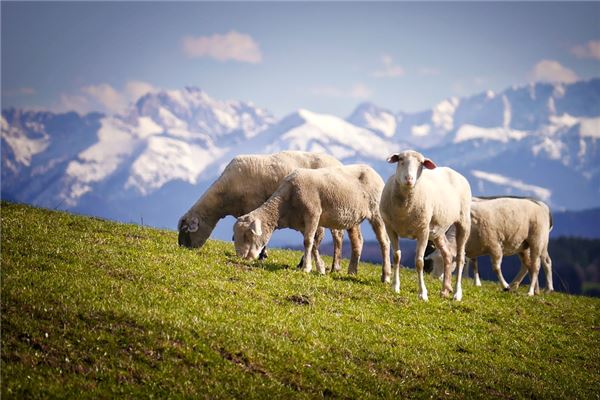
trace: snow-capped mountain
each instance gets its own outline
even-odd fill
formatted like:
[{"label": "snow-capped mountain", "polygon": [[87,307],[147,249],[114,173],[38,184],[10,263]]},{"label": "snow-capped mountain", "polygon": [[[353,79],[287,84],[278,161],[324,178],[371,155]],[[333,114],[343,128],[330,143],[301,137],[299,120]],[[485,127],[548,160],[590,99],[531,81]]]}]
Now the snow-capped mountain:
[{"label": "snow-capped mountain", "polygon": [[[345,163],[363,162],[371,164],[385,179],[395,168],[384,161],[390,153],[408,148],[418,148],[441,165],[451,166],[467,176],[476,195],[504,194],[531,195],[549,202],[554,209],[584,209],[600,205],[600,156],[598,146],[600,135],[600,79],[566,85],[540,84],[511,88],[499,93],[486,92],[466,98],[450,98],[425,111],[411,114],[387,110],[368,103],[362,104],[346,119],[301,109],[277,121],[268,111],[245,102],[216,100],[197,88],[152,92],[142,97],[123,114],[115,115],[38,112],[3,110],[1,121],[2,155],[2,198],[112,218],[172,228],[181,214],[195,201],[235,155],[246,153],[268,153],[289,149],[330,153]],[[230,232],[225,228],[217,237],[227,239]]]}]

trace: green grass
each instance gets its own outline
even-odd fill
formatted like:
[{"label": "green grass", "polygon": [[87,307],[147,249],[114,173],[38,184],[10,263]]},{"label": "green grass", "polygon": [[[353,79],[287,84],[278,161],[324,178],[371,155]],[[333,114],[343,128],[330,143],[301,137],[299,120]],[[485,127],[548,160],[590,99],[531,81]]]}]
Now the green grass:
[{"label": "green grass", "polygon": [[380,267],[361,262],[358,276],[305,274],[294,269],[301,253],[271,249],[267,262],[246,262],[236,259],[231,243],[211,241],[201,250],[179,249],[175,232],[117,223],[2,202],[1,215],[1,360],[2,398],[86,397],[90,398],[135,397],[266,398],[430,398],[599,398],[600,389],[600,300],[557,293],[528,298],[524,287],[516,293],[503,293],[495,284],[486,282],[481,289],[466,281],[462,303],[437,297],[440,283],[428,278],[429,303],[417,301],[415,272],[404,269],[400,295],[379,282]]}]

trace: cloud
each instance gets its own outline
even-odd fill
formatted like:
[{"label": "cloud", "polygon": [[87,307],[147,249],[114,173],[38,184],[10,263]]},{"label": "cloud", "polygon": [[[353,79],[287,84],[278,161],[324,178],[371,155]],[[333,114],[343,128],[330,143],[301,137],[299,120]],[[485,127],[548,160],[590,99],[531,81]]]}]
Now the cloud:
[{"label": "cloud", "polygon": [[105,83],[103,84],[95,85],[83,87],[81,90],[84,94],[90,97],[102,105],[107,110],[114,113],[121,111],[126,107],[127,103],[125,96],[118,92],[111,86]]},{"label": "cloud", "polygon": [[347,89],[343,89],[332,86],[324,86],[314,87],[310,89],[311,94],[322,97],[345,98],[360,99],[364,99],[368,98],[372,96],[372,92],[369,87],[362,83],[356,83],[351,87]]},{"label": "cloud", "polygon": [[63,112],[74,111],[82,115],[93,111],[109,113],[119,113],[125,111],[128,106],[147,93],[157,89],[147,82],[139,81],[128,81],[121,91],[106,83],[85,86],[80,88],[78,93],[62,93],[57,103],[52,109],[57,112]]},{"label": "cloud", "polygon": [[20,87],[22,88],[10,89],[2,90],[2,95],[5,96],[22,96],[33,95],[36,93],[35,89],[34,89],[30,87]]},{"label": "cloud", "polygon": [[158,90],[152,85],[146,82],[140,81],[128,81],[125,86],[125,93],[128,98],[130,102],[135,102],[141,97],[150,92]]},{"label": "cloud", "polygon": [[404,69],[399,65],[394,64],[392,57],[389,55],[383,55],[381,58],[382,68],[377,70],[373,72],[372,76],[379,78],[393,78],[403,76],[405,73]]},{"label": "cloud", "polygon": [[533,81],[571,83],[577,81],[579,78],[575,72],[556,61],[550,60],[540,60],[533,68],[530,74]]},{"label": "cloud", "polygon": [[591,40],[586,43],[582,45],[582,44],[577,45],[571,48],[571,52],[578,58],[590,58],[600,60],[600,40]]},{"label": "cloud", "polygon": [[56,112],[67,112],[74,111],[82,115],[86,114],[94,110],[93,106],[90,101],[86,96],[78,94],[73,95],[73,94],[62,93],[59,98],[58,102],[52,109]]},{"label": "cloud", "polygon": [[262,55],[258,43],[249,35],[232,31],[225,34],[216,34],[209,36],[201,36],[199,37],[187,36],[183,38],[182,43],[184,53],[190,58],[212,58],[221,61],[231,60],[235,61],[251,63],[258,63],[262,61]]}]

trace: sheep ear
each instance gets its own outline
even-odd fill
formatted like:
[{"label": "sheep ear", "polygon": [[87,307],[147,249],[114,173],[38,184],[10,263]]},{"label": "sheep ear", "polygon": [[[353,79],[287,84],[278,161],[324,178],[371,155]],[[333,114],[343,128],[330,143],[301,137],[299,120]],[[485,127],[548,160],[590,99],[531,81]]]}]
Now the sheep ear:
[{"label": "sheep ear", "polygon": [[399,153],[396,153],[387,158],[387,162],[390,163],[397,163],[399,160]]},{"label": "sheep ear", "polygon": [[261,236],[262,234],[262,224],[260,220],[258,218],[251,223],[250,228],[253,234],[257,236]]},{"label": "sheep ear", "polygon": [[187,231],[190,232],[195,232],[198,230],[199,226],[199,221],[197,217],[194,217],[190,219],[188,223],[188,227]]},{"label": "sheep ear", "polygon": [[431,160],[426,158],[422,163],[425,168],[430,169],[434,169],[437,167],[435,163]]}]

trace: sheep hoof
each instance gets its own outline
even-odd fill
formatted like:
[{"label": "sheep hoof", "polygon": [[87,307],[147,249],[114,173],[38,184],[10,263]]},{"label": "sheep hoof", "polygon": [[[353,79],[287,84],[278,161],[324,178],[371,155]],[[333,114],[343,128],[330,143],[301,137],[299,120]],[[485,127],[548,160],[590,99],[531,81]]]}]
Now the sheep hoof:
[{"label": "sheep hoof", "polygon": [[546,288],[545,290],[544,288],[544,293],[547,294],[553,293],[554,291],[554,289],[550,289]]},{"label": "sheep hoof", "polygon": [[263,260],[268,258],[268,253],[266,247],[263,247],[263,248],[260,253],[258,258],[259,260]]},{"label": "sheep hoof", "polygon": [[428,297],[427,293],[420,293],[418,296],[420,300],[427,302],[428,301]]},{"label": "sheep hoof", "polygon": [[454,300],[457,301],[462,301],[462,293],[458,292],[454,295]]},{"label": "sheep hoof", "polygon": [[505,292],[507,292],[511,291],[511,287],[509,286],[507,286],[503,288],[504,293]]},{"label": "sheep hoof", "polygon": [[391,282],[391,280],[390,276],[382,275],[381,280],[383,283],[387,283],[386,284]]},{"label": "sheep hoof", "polygon": [[441,297],[446,298],[450,297],[450,291],[447,289],[442,289],[440,293]]}]

